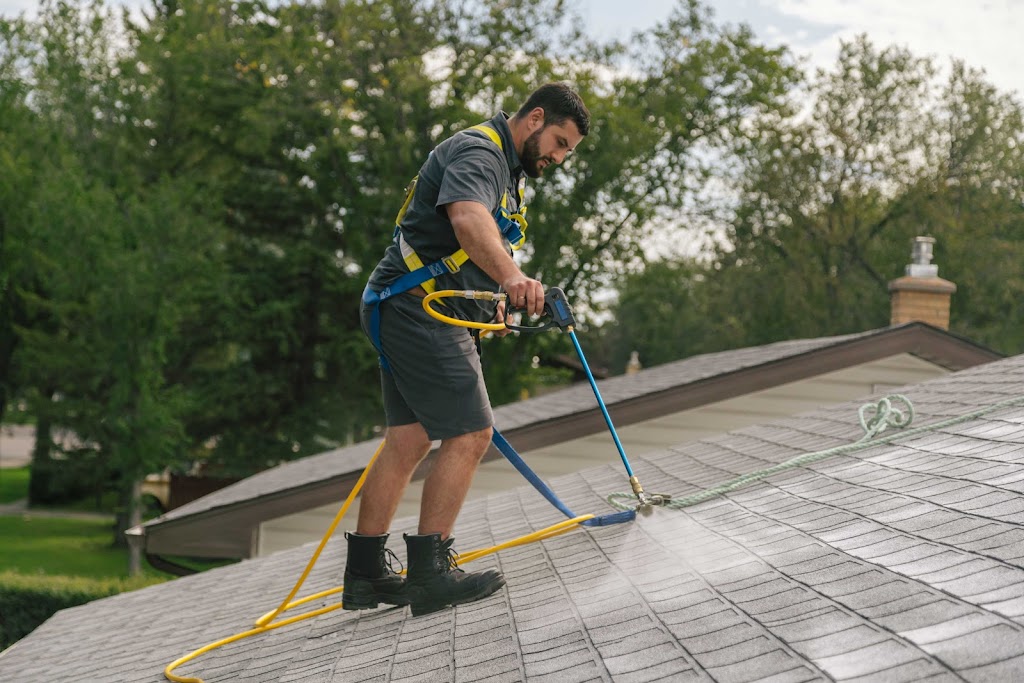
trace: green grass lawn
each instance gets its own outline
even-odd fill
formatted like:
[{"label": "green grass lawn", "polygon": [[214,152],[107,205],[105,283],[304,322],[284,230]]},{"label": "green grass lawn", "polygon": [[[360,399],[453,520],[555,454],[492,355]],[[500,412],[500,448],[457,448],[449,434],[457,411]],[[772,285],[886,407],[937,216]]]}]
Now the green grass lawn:
[{"label": "green grass lawn", "polygon": [[[24,574],[38,574],[106,578],[127,577],[128,561],[128,550],[112,547],[111,523],[102,521],[71,519],[55,519],[27,515],[0,517],[0,571],[11,570]],[[167,577],[162,573],[146,567],[145,572],[154,577]]]},{"label": "green grass lawn", "polygon": [[[9,571],[30,575],[64,576],[103,579],[127,577],[128,550],[113,546],[112,521],[53,518],[34,515],[30,512],[12,516],[0,516],[0,572]],[[0,505],[27,497],[29,468],[0,469]],[[233,563],[235,560],[215,560],[169,557],[167,559],[198,571]],[[57,507],[42,507],[48,511],[97,512],[94,496]],[[144,563],[142,580],[150,582],[174,578],[168,574],[156,570]],[[99,508],[107,513],[113,510],[114,501],[105,497]]]},{"label": "green grass lawn", "polygon": [[0,504],[11,503],[26,497],[27,495],[29,480],[29,469],[27,466],[18,468],[0,468]]},{"label": "green grass lawn", "polygon": [[[146,586],[170,580],[174,577],[154,569],[144,562],[140,576],[128,577],[129,550],[113,546],[113,514],[108,520],[77,517],[48,517],[30,511],[20,514],[0,516],[0,614],[17,617],[0,623],[0,650],[23,637],[58,610],[105,597],[120,592],[137,590]],[[27,496],[28,468],[0,470],[0,503],[18,500]],[[199,571],[235,562],[169,557],[167,559]],[[62,509],[88,510],[88,505],[82,500],[83,505],[73,504]]]}]

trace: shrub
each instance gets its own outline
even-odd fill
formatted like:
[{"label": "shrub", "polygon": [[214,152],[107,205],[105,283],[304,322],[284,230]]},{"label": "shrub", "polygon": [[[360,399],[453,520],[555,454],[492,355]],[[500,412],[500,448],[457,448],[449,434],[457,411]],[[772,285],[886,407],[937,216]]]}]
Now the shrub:
[{"label": "shrub", "polygon": [[87,603],[97,599],[140,588],[163,580],[149,576],[136,579],[95,579],[76,577],[37,575],[25,575],[10,571],[0,573],[0,650],[4,649],[31,632],[59,610]]},{"label": "shrub", "polygon": [[66,456],[35,459],[31,469],[31,477],[29,483],[28,497],[31,505],[62,505],[102,494],[107,485],[111,475],[102,465],[92,451],[82,449]]}]

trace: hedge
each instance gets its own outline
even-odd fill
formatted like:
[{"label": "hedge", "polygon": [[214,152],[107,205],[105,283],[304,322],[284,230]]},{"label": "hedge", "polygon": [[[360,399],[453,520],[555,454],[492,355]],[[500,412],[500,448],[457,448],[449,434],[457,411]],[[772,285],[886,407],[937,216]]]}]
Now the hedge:
[{"label": "hedge", "polygon": [[91,601],[161,582],[159,578],[145,577],[134,579],[96,579],[77,577],[38,575],[26,575],[8,571],[0,573],[0,650],[5,649],[32,631],[59,610],[87,603]]}]

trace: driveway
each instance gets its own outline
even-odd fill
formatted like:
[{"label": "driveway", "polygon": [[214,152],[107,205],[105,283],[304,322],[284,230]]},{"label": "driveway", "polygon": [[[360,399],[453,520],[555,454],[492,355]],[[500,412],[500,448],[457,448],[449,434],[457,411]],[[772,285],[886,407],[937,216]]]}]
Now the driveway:
[{"label": "driveway", "polygon": [[34,428],[30,426],[14,425],[3,425],[0,429],[0,468],[7,468],[20,467],[26,465],[30,462],[31,452],[34,442]]}]

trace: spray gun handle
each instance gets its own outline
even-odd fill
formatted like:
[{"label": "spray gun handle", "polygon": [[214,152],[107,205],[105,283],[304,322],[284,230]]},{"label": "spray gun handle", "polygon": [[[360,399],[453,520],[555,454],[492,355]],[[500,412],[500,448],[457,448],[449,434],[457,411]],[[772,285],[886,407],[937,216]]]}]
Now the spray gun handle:
[{"label": "spray gun handle", "polygon": [[563,290],[558,287],[550,287],[545,294],[545,314],[550,317],[554,324],[563,329],[576,326],[576,322],[567,298]]},{"label": "spray gun handle", "polygon": [[[540,332],[556,326],[563,329],[576,327],[576,322],[566,297],[562,289],[557,287],[551,287],[545,293],[543,318],[549,318],[544,324],[537,326],[519,326],[506,324],[507,329],[523,332]],[[516,311],[521,311],[525,310],[507,304],[506,317]]]}]

